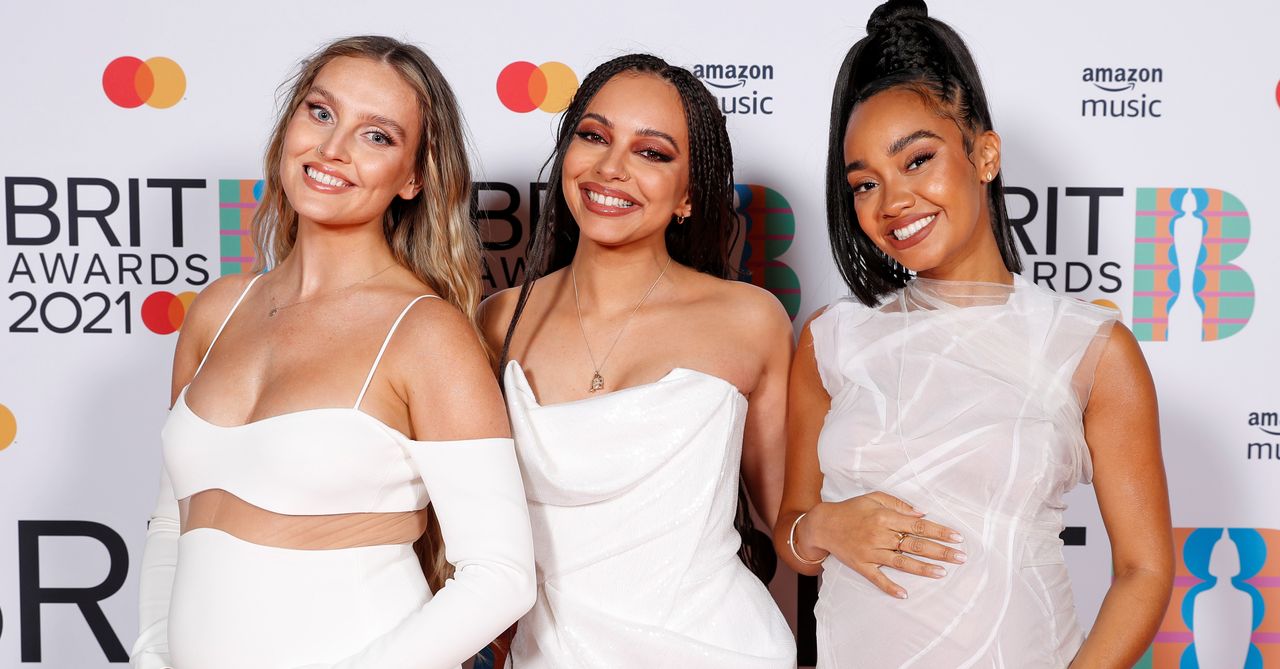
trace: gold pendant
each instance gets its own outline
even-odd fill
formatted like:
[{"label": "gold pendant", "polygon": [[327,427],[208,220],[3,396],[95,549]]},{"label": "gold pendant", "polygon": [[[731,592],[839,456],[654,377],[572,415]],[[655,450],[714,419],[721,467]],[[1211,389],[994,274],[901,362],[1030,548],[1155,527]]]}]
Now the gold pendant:
[{"label": "gold pendant", "polygon": [[598,370],[593,376],[589,390],[590,393],[593,393],[604,388],[604,381]]}]

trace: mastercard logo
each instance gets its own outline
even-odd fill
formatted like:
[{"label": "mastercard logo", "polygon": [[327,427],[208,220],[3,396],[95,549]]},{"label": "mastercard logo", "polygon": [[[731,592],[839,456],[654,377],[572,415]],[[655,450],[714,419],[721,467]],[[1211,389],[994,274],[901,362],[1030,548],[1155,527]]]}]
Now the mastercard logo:
[{"label": "mastercard logo", "polygon": [[511,111],[525,113],[538,109],[550,113],[557,113],[567,108],[579,84],[574,71],[563,63],[549,62],[539,65],[519,60],[508,65],[499,74],[496,87],[499,100]]},{"label": "mastercard logo", "polygon": [[156,57],[143,61],[135,57],[125,56],[116,59],[109,63],[103,73],[102,82],[104,92],[110,101],[123,108],[135,108],[145,104],[158,109],[170,108],[180,102],[186,90],[186,79],[184,71],[175,61],[164,57]]},{"label": "mastercard logo", "polygon": [[13,443],[16,437],[17,427],[16,419],[13,413],[4,405],[0,403],[0,451],[4,450]]},{"label": "mastercard logo", "polygon": [[142,320],[148,329],[157,334],[165,335],[170,334],[180,329],[188,309],[195,298],[197,293],[188,291],[176,295],[166,291],[158,291],[148,296],[143,302],[141,309]]}]

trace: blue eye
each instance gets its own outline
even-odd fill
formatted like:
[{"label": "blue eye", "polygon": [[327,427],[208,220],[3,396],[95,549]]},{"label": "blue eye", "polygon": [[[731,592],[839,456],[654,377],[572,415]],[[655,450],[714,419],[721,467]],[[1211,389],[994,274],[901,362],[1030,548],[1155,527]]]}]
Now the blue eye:
[{"label": "blue eye", "polygon": [[391,137],[379,131],[372,131],[366,134],[366,135],[370,140],[376,144],[385,145],[392,145]]},{"label": "blue eye", "polygon": [[309,107],[311,116],[317,120],[323,122],[330,122],[332,119],[332,113],[327,109],[319,105],[311,104]]}]

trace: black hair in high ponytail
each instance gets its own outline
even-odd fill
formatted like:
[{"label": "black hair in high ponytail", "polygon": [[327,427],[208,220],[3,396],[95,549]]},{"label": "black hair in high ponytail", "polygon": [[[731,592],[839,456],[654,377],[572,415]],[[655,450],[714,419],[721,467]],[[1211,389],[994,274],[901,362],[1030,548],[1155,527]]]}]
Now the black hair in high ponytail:
[{"label": "black hair in high ponytail", "polygon": [[[918,92],[934,111],[955,121],[961,130],[967,152],[972,150],[973,137],[993,128],[988,103],[975,63],[963,40],[947,25],[928,16],[927,5],[921,0],[889,0],[875,9],[867,22],[867,35],[852,46],[840,67],[833,95],[829,137],[826,192],[828,228],[834,259],[843,279],[857,299],[868,305],[876,305],[882,296],[905,285],[912,274],[878,249],[861,229],[853,204],[853,192],[846,179],[844,152],[845,129],[852,110],[859,103],[882,91],[901,88]],[[1005,267],[1012,272],[1021,272],[1022,265],[1006,210],[1001,174],[988,185],[990,221]]]}]

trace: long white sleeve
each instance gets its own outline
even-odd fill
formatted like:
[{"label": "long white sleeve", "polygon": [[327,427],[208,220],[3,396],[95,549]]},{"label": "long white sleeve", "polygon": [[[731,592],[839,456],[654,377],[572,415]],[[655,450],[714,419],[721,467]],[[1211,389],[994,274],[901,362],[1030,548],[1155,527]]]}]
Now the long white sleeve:
[{"label": "long white sleeve", "polygon": [[157,503],[149,522],[141,565],[139,593],[139,636],[132,650],[130,664],[133,669],[171,669],[168,644],[168,617],[171,593],[177,559],[177,547],[180,530],[177,501],[167,471],[162,467],[160,486]]},{"label": "long white sleeve", "polygon": [[495,438],[459,441],[411,442],[409,447],[441,525],[446,557],[456,568],[454,577],[424,606],[360,652],[333,665],[308,665],[336,669],[454,669],[481,649],[531,608],[536,596],[532,536],[522,480],[511,439]]}]

